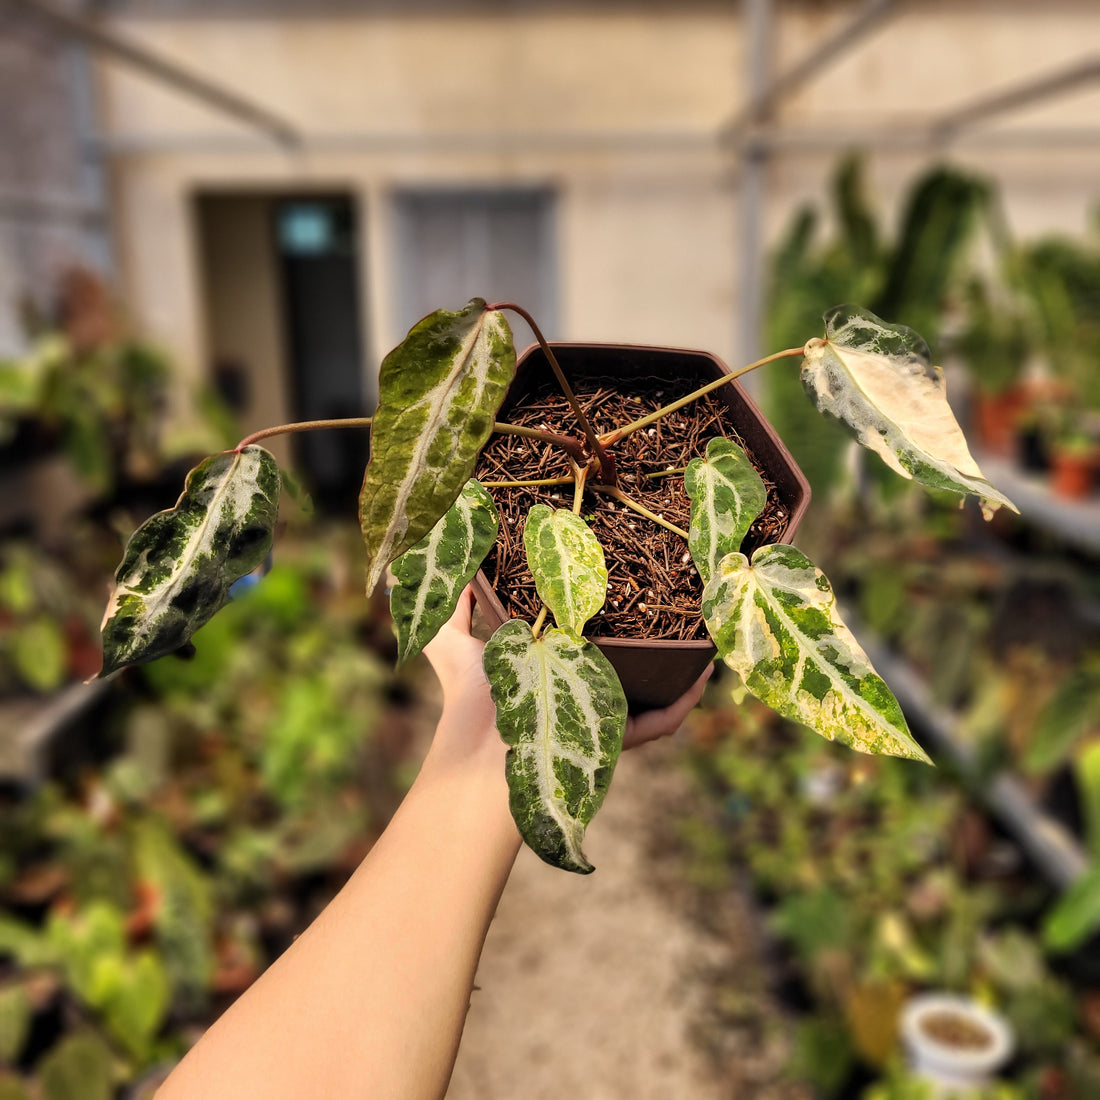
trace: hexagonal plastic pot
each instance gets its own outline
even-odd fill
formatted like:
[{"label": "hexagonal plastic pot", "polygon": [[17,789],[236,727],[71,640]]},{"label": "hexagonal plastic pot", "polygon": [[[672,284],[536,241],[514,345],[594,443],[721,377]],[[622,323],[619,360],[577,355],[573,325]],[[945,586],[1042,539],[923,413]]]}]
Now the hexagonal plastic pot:
[{"label": "hexagonal plastic pot", "polygon": [[[591,636],[616,669],[633,713],[666,706],[685,693],[717,653],[709,639],[689,640],[614,638]],[[615,379],[628,394],[635,378],[655,376],[670,381],[689,380],[699,387],[731,370],[718,358],[704,351],[644,346],[553,342],[551,346],[567,378],[578,381],[594,375]],[[730,425],[736,429],[749,451],[766,472],[789,516],[780,542],[791,542],[811,500],[809,484],[769,421],[736,381],[714,392],[727,406]],[[542,349],[532,344],[518,360],[516,376],[498,418],[504,420],[534,387],[553,375]],[[474,580],[475,598],[490,630],[499,626],[509,617],[484,572],[479,572]]]}]

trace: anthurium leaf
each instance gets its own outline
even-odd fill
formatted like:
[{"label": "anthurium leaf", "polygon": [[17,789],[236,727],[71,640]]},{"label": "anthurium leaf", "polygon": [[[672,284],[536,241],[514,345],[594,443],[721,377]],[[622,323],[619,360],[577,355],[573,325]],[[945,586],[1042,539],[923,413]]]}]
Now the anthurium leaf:
[{"label": "anthurium leaf", "polygon": [[703,593],[702,610],[709,631],[725,663],[740,674],[749,691],[780,714],[808,726],[829,740],[835,739],[859,751],[907,757],[928,762],[928,758],[913,739],[896,699],[873,669],[858,643],[836,613],[834,595],[825,576],[799,551],[783,544],[760,548],[750,561],[738,551],[723,558]]},{"label": "anthurium leaf", "polygon": [[838,306],[825,314],[827,338],[807,341],[801,372],[803,384],[819,410],[843,421],[862,445],[876,452],[896,472],[933,488],[979,496],[986,518],[1001,505],[1019,511],[984,478],[947,403],[942,369],[932,365],[928,346],[918,334],[903,326],[890,326],[870,312],[851,306]]},{"label": "anthurium leaf", "polygon": [[231,583],[261,565],[270,549],[278,508],[280,477],[274,457],[260,446],[248,446],[239,452],[227,451],[207,459],[188,474],[184,491],[174,507],[151,516],[131,537],[116,575],[116,584],[105,614],[102,628],[104,656],[101,677],[129,664],[151,660],[179,648],[226,603]]},{"label": "anthurium leaf", "polygon": [[398,666],[418,654],[450,617],[465,586],[477,571],[496,538],[499,522],[493,499],[477,480],[471,478],[465,485],[456,501],[425,537],[393,562],[393,572],[397,582],[390,594],[390,606],[398,637]]},{"label": "anthurium leaf", "polygon": [[1045,916],[1042,929],[1042,940],[1048,950],[1057,953],[1071,951],[1100,929],[1100,863],[1094,863],[1070,886],[1051,910]]},{"label": "anthurium leaf", "polygon": [[728,439],[719,437],[708,440],[704,457],[697,457],[688,464],[684,479],[691,506],[688,544],[695,565],[704,584],[709,580],[719,561],[727,554],[738,550],[752,523],[762,511],[766,502],[766,489],[763,481],[742,448]]},{"label": "anthurium leaf", "polygon": [[360,521],[368,556],[367,590],[372,591],[389,563],[425,536],[448,509],[472,474],[478,454],[490,435],[495,416],[515,371],[515,356],[510,329],[501,311],[487,311],[483,299],[473,299],[461,312],[439,310],[414,325],[403,343],[388,354],[381,367],[378,408],[372,424],[371,453],[359,500]]},{"label": "anthurium leaf", "polygon": [[497,728],[510,748],[505,765],[512,813],[524,841],[546,862],[581,874],[594,870],[580,849],[585,829],[604,799],[620,750],[627,717],[627,703],[616,673],[599,649],[568,631],[550,627],[536,641],[528,624],[514,619],[499,627],[485,647],[484,666],[497,712]]},{"label": "anthurium leaf", "polygon": [[559,627],[580,635],[586,622],[601,608],[605,600],[608,576],[603,550],[595,535],[582,518],[567,510],[537,504],[531,508],[524,529],[524,541],[528,565],[534,578],[539,596],[552,612]]}]

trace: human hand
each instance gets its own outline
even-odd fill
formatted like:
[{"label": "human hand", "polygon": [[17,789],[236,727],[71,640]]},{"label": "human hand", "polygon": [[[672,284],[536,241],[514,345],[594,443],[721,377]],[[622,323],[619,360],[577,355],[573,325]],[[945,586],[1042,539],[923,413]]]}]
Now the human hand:
[{"label": "human hand", "polygon": [[445,712],[461,714],[470,727],[495,726],[495,712],[482,662],[484,643],[472,636],[473,589],[468,586],[460,596],[454,613],[423,650],[441,684]]},{"label": "human hand", "polygon": [[676,732],[689,712],[699,703],[705,687],[714,671],[714,665],[712,661],[688,691],[667,707],[657,710],[646,711],[629,717],[623,741],[623,749],[631,749]]},{"label": "human hand", "polygon": [[[495,723],[495,713],[482,663],[484,643],[471,636],[473,590],[468,586],[461,595],[454,614],[424,650],[442,685],[445,706],[470,718],[473,724]],[[687,693],[665,708],[628,717],[623,743],[623,749],[630,749],[674,733],[699,701],[715,666],[710,663]]]}]

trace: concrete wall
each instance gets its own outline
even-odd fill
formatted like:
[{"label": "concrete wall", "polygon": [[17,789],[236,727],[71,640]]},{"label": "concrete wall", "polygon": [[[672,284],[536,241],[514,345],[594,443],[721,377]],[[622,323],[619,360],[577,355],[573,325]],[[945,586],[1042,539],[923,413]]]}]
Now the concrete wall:
[{"label": "concrete wall", "polygon": [[57,288],[58,275],[76,263],[102,267],[105,260],[102,237],[104,226],[89,202],[88,182],[79,144],[77,97],[81,87],[80,58],[75,50],[31,22],[13,14],[6,17],[0,37],[0,347],[0,355],[15,355],[26,349],[20,308],[29,302],[39,309],[48,309]]},{"label": "concrete wall", "polygon": [[[288,152],[212,111],[109,63],[100,72],[105,124],[112,140],[119,255],[129,299],[144,321],[197,374],[209,359],[189,203],[198,189],[346,189],[361,200],[363,303],[371,368],[402,334],[395,322],[393,195],[403,186],[550,186],[557,192],[560,329],[550,336],[571,339],[617,339],[703,347],[731,359],[739,340],[739,160],[715,136],[743,98],[747,59],[740,5],[732,3],[576,4],[532,2],[512,7],[368,4],[323,15],[299,5],[221,5],[216,15],[174,15],[181,5],[132,5],[114,20],[124,33],[262,103],[311,135],[304,151]],[[1078,58],[1100,38],[1100,5],[1087,0],[1053,0],[1040,6],[1019,0],[937,0],[909,5],[783,106],[779,121],[825,143],[772,155],[768,162],[763,234],[773,240],[799,202],[819,195],[844,144],[840,130],[868,124],[902,130],[928,114]],[[943,151],[951,159],[989,173],[1001,183],[1011,224],[1024,235],[1053,228],[1080,233],[1100,192],[1100,143],[1073,150],[994,149],[968,140]],[[776,3],[772,58],[780,69],[853,12],[856,3]],[[1097,126],[1100,92],[1094,88],[1013,117],[1010,127]],[[872,154],[870,178],[886,210],[934,153],[889,149]]]}]

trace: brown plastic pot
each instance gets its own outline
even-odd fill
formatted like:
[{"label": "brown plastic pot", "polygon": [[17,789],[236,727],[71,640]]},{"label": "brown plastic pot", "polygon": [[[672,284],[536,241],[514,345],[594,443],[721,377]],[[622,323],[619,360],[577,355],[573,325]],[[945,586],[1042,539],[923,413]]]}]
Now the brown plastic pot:
[{"label": "brown plastic pot", "polygon": [[[605,653],[620,678],[632,713],[663,707],[682,696],[717,653],[709,639],[687,640],[609,638],[594,636],[590,638]],[[633,378],[655,376],[673,382],[688,380],[700,386],[731,371],[719,358],[702,351],[643,346],[555,342],[551,345],[567,378],[578,381],[592,374],[621,381],[623,392],[629,393]],[[791,542],[809,504],[810,486],[774,429],[736,381],[714,392],[729,408],[730,422],[773,484],[788,513],[788,523],[780,541]],[[501,420],[539,383],[553,375],[543,352],[534,344],[518,359],[516,376],[498,416]],[[495,630],[509,617],[485,575],[480,571],[474,580],[475,597],[488,627]]]}]

